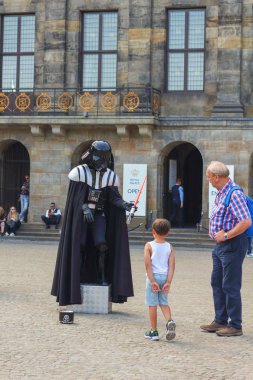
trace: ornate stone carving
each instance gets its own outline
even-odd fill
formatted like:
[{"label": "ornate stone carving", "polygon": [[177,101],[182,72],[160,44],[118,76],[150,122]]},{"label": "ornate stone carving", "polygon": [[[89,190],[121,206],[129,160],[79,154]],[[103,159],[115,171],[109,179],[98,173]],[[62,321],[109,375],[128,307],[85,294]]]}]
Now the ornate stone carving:
[{"label": "ornate stone carving", "polygon": [[31,102],[30,97],[25,93],[21,92],[16,98],[15,101],[15,105],[17,109],[21,112],[24,112],[29,109]]},{"label": "ornate stone carving", "polygon": [[123,100],[123,104],[124,108],[131,112],[138,108],[140,101],[139,97],[138,96],[135,92],[131,91],[130,91],[124,96]]},{"label": "ornate stone carving", "polygon": [[10,102],[8,96],[2,92],[0,92],[0,112],[4,112],[7,108],[8,109]]},{"label": "ornate stone carving", "polygon": [[58,96],[57,105],[60,110],[64,112],[66,112],[73,107],[74,101],[73,96],[67,92],[63,92],[62,94]]},{"label": "ornate stone carving", "polygon": [[42,111],[45,111],[51,108],[52,106],[52,98],[46,93],[42,92],[38,97],[37,95],[36,102],[37,108]]},{"label": "ornate stone carving", "polygon": [[159,106],[160,98],[158,94],[156,92],[153,97],[153,109],[154,113],[158,113],[159,111]]},{"label": "ornate stone carving", "polygon": [[87,112],[93,109],[96,103],[96,99],[94,95],[93,95],[88,92],[86,92],[80,96],[79,101],[79,105],[82,110],[86,112]]},{"label": "ornate stone carving", "polygon": [[102,95],[101,100],[101,104],[102,108],[109,112],[110,111],[115,110],[118,104],[117,96],[113,94],[111,93],[113,92],[107,92],[106,94]]}]

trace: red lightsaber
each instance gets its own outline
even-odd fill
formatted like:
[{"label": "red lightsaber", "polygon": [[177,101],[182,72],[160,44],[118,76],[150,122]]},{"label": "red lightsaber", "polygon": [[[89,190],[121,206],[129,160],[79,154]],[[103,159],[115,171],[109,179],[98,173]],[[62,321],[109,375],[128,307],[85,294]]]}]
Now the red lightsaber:
[{"label": "red lightsaber", "polygon": [[127,221],[127,224],[131,224],[130,223],[134,216],[135,210],[136,212],[136,207],[139,201],[139,199],[141,195],[143,188],[147,178],[147,176],[145,176],[142,183],[140,188],[137,194],[136,198],[132,207],[129,213]]}]

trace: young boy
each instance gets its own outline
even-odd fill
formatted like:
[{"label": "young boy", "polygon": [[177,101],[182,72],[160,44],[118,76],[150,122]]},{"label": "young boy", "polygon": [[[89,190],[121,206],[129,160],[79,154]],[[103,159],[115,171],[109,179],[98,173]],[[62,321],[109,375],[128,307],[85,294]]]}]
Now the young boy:
[{"label": "young boy", "polygon": [[152,225],[152,232],[154,239],[153,241],[146,243],[144,250],[144,257],[147,277],[146,282],[146,305],[149,306],[149,318],[150,316],[151,329],[145,333],[144,337],[153,340],[159,340],[159,334],[157,330],[157,306],[159,305],[166,320],[166,339],[170,340],[174,339],[176,335],[175,332],[176,324],[171,318],[171,311],[168,302],[168,294],[174,273],[175,267],[175,256],[174,251],[170,243],[166,242],[166,238],[170,230],[170,224],[168,220],[164,219],[156,219]]}]

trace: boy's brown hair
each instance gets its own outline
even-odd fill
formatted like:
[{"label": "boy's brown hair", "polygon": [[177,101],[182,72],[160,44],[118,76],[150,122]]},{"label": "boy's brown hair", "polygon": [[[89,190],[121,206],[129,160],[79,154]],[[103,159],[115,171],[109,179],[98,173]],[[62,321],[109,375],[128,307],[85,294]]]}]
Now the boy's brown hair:
[{"label": "boy's brown hair", "polygon": [[163,236],[167,235],[171,228],[170,223],[167,219],[162,219],[162,218],[160,219],[155,219],[155,220],[152,225],[152,227],[157,234],[161,236]]}]

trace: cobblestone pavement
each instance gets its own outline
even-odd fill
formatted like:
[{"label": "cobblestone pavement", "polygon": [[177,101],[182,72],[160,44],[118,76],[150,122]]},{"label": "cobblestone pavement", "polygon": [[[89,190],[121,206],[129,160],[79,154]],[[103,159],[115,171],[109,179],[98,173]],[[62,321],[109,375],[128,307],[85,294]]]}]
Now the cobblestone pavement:
[{"label": "cobblestone pavement", "polygon": [[[7,380],[40,379],[47,380],[61,379],[68,380],[133,379],[214,380],[253,380],[253,374],[253,259],[246,258],[244,263],[243,294],[244,336],[225,338],[200,331],[199,327],[201,323],[211,322],[213,317],[213,309],[210,285],[211,258],[209,250],[176,250],[176,271],[170,297],[170,302],[177,327],[177,335],[174,341],[167,342],[163,336],[158,343],[143,339],[143,334],[149,327],[147,310],[144,304],[145,278],[142,248],[132,247],[131,252],[135,294],[125,305],[113,305],[113,313],[106,315],[75,314],[75,323],[71,325],[63,325],[58,322],[59,309],[50,293],[57,248],[56,244],[13,243],[1,241],[0,246],[0,298],[1,302],[0,321],[1,330],[0,359],[0,379]],[[160,312],[158,322],[160,333],[164,330],[164,321]]]}]

